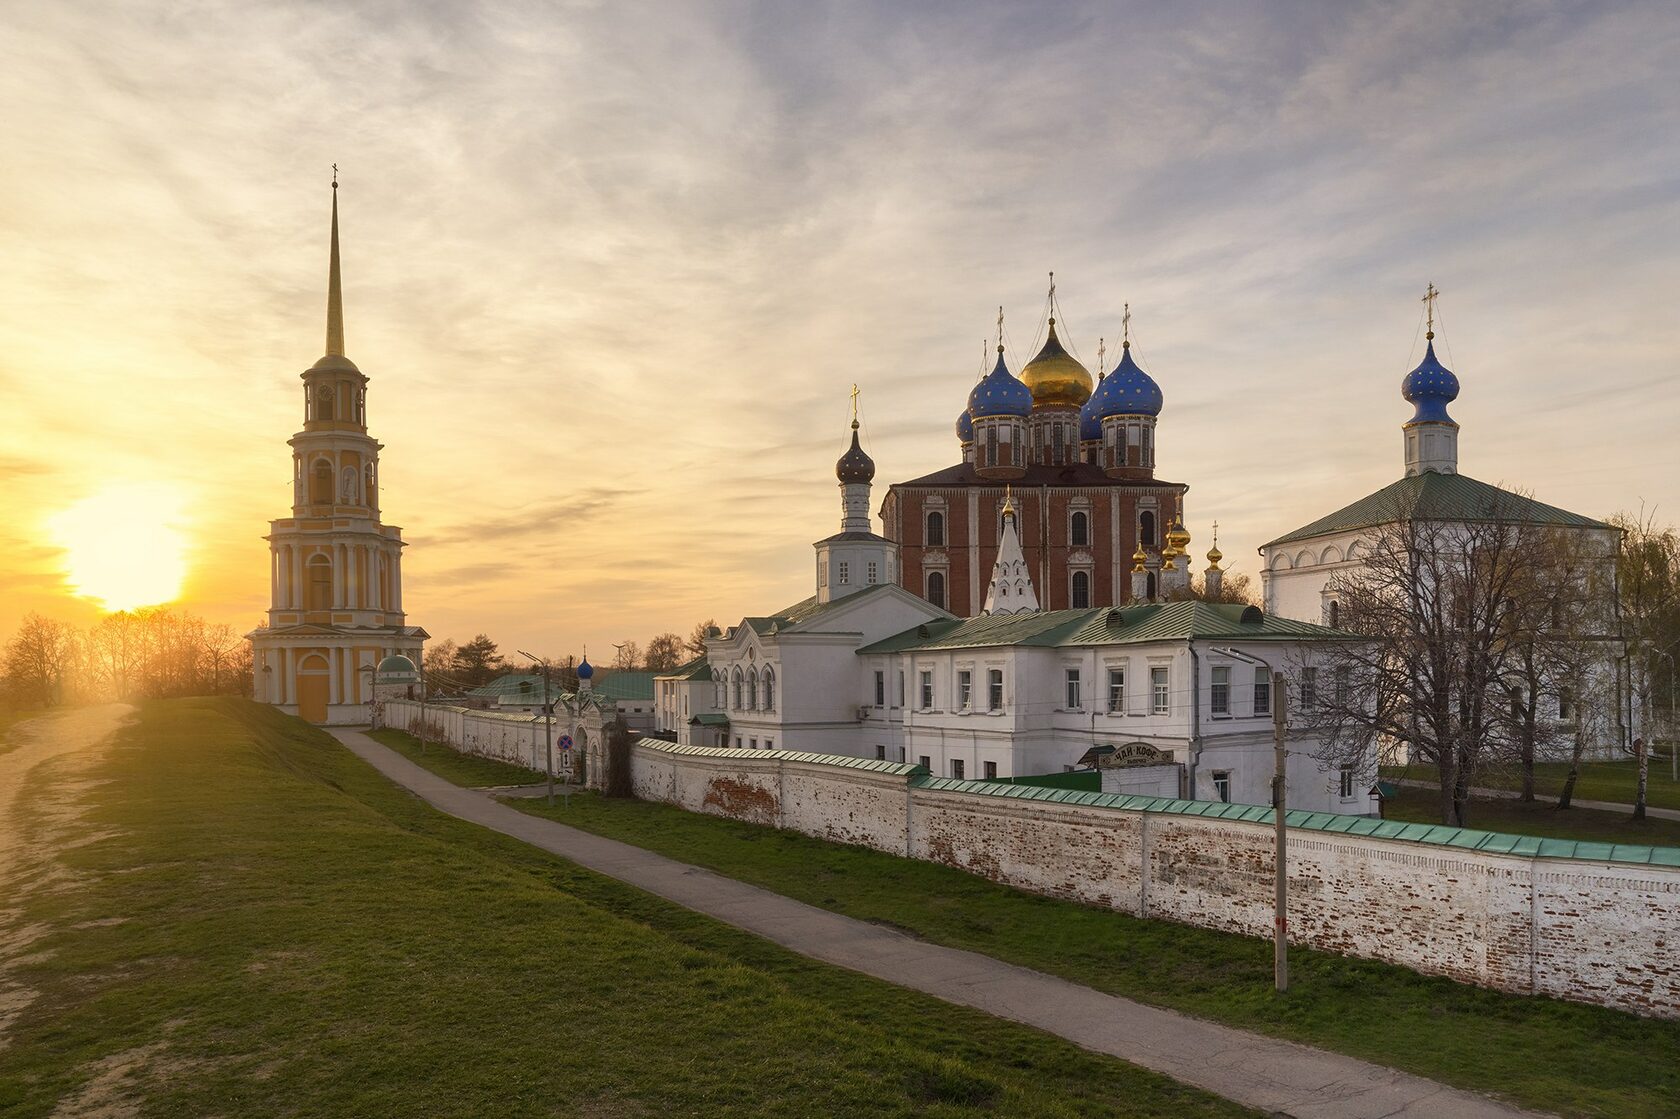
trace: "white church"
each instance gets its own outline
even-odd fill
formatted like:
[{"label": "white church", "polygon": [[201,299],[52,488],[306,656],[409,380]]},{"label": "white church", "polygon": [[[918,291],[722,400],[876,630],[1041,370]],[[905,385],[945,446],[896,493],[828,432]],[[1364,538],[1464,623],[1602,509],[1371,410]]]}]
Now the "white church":
[{"label": "white church", "polygon": [[[656,680],[659,728],[684,743],[745,749],[804,751],[920,764],[937,777],[976,780],[1044,775],[1097,766],[1103,791],[1245,803],[1269,803],[1273,769],[1272,673],[1313,659],[1317,652],[1352,637],[1316,623],[1273,616],[1253,606],[1147,599],[1145,579],[1162,570],[1162,594],[1188,585],[1187,532],[1177,525],[1160,557],[1133,556],[1133,605],[1044,611],[1022,553],[1013,502],[1006,498],[993,541],[997,555],[981,615],[961,619],[896,583],[897,544],[874,531],[869,513],[875,464],[861,448],[854,418],[851,443],[835,467],[843,504],[840,532],[816,542],[815,594],[797,603],[713,633],[704,659]],[[1292,735],[1287,746],[1290,807],[1360,815],[1376,813],[1374,766],[1325,768],[1315,757],[1320,743]],[[1215,546],[1206,578],[1218,588],[1221,556]]]}]

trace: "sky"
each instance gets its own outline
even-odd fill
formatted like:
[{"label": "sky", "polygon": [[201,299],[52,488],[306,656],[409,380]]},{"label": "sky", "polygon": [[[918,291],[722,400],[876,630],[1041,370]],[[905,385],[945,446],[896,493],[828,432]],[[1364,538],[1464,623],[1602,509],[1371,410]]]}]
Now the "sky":
[{"label": "sky", "polygon": [[[1186,522],[1199,558],[1216,519],[1228,569],[1256,574],[1256,547],[1401,476],[1402,376],[1421,358],[1424,287],[1439,287],[1438,351],[1460,378],[1461,471],[1591,516],[1641,508],[1680,521],[1680,81],[1680,9],[1670,4],[1125,4],[87,3],[0,6],[0,415],[0,638],[30,610],[84,624],[99,616],[87,569],[179,547],[184,607],[250,629],[268,605],[267,521],[290,514],[290,436],[302,426],[299,373],[322,353],[331,165],[339,164],[347,352],[369,376],[369,428],[382,442],[383,516],[404,528],[407,617],[438,638],[488,633],[505,647],[559,655],[774,610],[813,593],[812,542],[836,530],[841,508],[832,465],[846,445],[850,386],[856,382],[877,491],[958,461],[954,427],[1002,304],[1014,372],[1033,354],[1053,270],[1063,339],[1090,366],[1129,302],[1135,355],[1164,390],[1156,476],[1189,484]],[[167,523],[179,540],[154,542],[146,524]]]}]

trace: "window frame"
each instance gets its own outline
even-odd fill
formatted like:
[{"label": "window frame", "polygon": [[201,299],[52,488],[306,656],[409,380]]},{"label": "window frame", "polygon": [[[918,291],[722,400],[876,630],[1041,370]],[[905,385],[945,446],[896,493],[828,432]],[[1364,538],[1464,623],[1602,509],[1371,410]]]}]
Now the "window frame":
[{"label": "window frame", "polygon": [[1170,665],[1150,665],[1151,699],[1151,715],[1171,715],[1171,674]]},{"label": "window frame", "polygon": [[1124,714],[1126,705],[1126,667],[1121,665],[1110,665],[1107,669],[1107,714]]},{"label": "window frame", "polygon": [[1210,715],[1227,717],[1231,715],[1231,669],[1229,665],[1212,665],[1210,669],[1209,694]]}]

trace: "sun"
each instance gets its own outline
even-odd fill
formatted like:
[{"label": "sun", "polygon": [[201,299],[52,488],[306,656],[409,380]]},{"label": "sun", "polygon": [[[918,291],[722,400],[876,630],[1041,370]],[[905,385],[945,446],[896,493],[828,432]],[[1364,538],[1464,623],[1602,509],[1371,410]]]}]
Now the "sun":
[{"label": "sun", "polygon": [[179,597],[186,567],[186,539],[179,526],[184,501],[179,491],[156,485],[113,486],[75,503],[48,519],[48,530],[66,553],[66,578],[75,594],[98,601],[106,610],[121,611],[170,602]]}]

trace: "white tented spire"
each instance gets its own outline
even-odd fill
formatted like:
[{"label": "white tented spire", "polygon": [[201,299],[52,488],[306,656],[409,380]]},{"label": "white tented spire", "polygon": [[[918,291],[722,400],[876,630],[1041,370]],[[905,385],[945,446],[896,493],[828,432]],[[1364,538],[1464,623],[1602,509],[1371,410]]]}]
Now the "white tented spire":
[{"label": "white tented spire", "polygon": [[983,610],[986,615],[1000,615],[1036,612],[1040,607],[1021,548],[1011,494],[1006,487],[1006,496],[1002,514],[1002,526],[999,549]]}]

